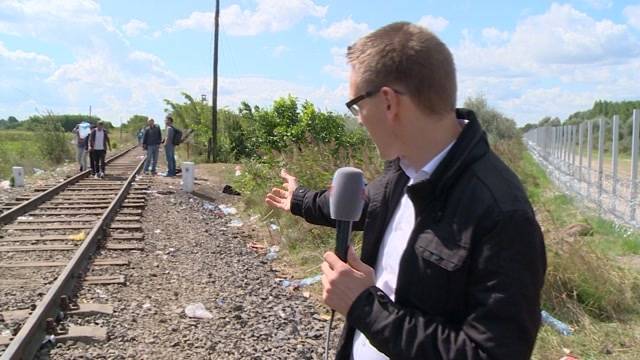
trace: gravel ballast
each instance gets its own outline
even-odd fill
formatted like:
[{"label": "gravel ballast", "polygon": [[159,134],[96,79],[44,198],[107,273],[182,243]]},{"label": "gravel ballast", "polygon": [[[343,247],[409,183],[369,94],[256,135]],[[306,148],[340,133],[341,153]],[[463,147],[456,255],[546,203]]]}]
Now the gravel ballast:
[{"label": "gravel ballast", "polygon": [[[276,280],[277,274],[263,254],[257,253],[246,246],[252,239],[250,225],[236,226],[238,219],[204,203],[200,198],[179,191],[179,179],[168,180],[155,177],[143,215],[145,251],[103,251],[99,256],[130,259],[129,267],[110,266],[93,268],[87,275],[126,275],[127,285],[87,285],[78,292],[78,302],[106,303],[114,306],[114,314],[68,319],[69,324],[101,326],[108,329],[108,342],[88,344],[75,343],[59,344],[48,353],[51,359],[89,358],[96,359],[322,359],[327,321],[318,312],[318,303],[299,292],[283,287]],[[189,318],[185,314],[185,306],[201,302],[212,315],[210,319]],[[331,349],[335,349],[340,328],[335,326]],[[153,191],[168,189],[176,192],[162,195]]]}]

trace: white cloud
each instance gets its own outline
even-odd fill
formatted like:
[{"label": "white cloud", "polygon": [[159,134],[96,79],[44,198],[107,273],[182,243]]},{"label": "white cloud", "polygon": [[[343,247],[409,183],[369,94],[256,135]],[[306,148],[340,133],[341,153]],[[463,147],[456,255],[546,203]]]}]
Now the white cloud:
[{"label": "white cloud", "polygon": [[155,65],[160,66],[164,66],[164,62],[161,58],[156,55],[149,53],[141,51],[135,50],[137,51],[134,51],[129,54],[129,58],[133,60],[144,61],[149,62]]},{"label": "white cloud", "polygon": [[[257,0],[257,6],[255,10],[241,8],[240,5],[234,4],[222,9],[220,15],[220,25],[223,32],[238,36],[250,36],[265,32],[277,32],[286,30],[292,27],[308,16],[321,18],[325,16],[328,7],[316,5],[313,0]],[[194,12],[187,18],[177,20],[167,31],[175,31],[189,29],[212,31],[214,22],[214,12]]]},{"label": "white cloud", "polygon": [[619,24],[607,19],[596,20],[568,5],[552,4],[546,13],[524,17],[511,32],[490,28],[482,29],[479,39],[467,30],[460,44],[452,49],[459,74],[459,100],[478,94],[485,94],[490,102],[522,124],[526,121],[537,121],[545,115],[565,117],[572,112],[590,107],[596,99],[624,99],[640,93],[640,85],[628,80],[640,71],[640,44],[627,25]]},{"label": "white cloud", "polygon": [[308,29],[309,33],[328,39],[335,40],[340,40],[345,39],[350,41],[358,38],[372,31],[366,23],[357,23],[353,21],[351,17],[337,22],[336,22],[323,29],[317,29],[315,25],[309,25]]},{"label": "white cloud", "polygon": [[583,13],[576,10],[569,5],[561,5],[553,4],[547,12],[541,15],[527,17],[518,24],[512,34],[490,30],[483,31],[483,37],[496,35],[509,41],[500,44],[490,43],[485,46],[480,44],[469,34],[454,51],[458,67],[462,70],[481,73],[501,74],[506,77],[532,75],[560,69],[564,65],[568,65],[619,62],[640,55],[640,44],[630,32],[626,25],[616,24],[609,20],[597,21]]},{"label": "white cloud", "polygon": [[503,42],[509,39],[509,33],[506,31],[500,31],[494,27],[488,27],[490,28],[486,28],[482,29],[482,37],[489,43],[496,43]]},{"label": "white cloud", "polygon": [[113,26],[111,18],[100,15],[100,5],[94,0],[67,0],[63,1],[31,0],[22,1],[14,0],[5,0],[0,3],[0,33],[4,33],[21,36],[26,35],[42,37],[57,37],[62,38],[70,33],[67,29],[72,28],[77,31],[82,27],[99,25],[108,31],[116,32],[118,30]]},{"label": "white cloud", "polygon": [[437,33],[442,31],[449,25],[449,21],[442,17],[437,17],[430,15],[426,15],[418,20],[417,24],[422,26],[428,29],[433,32]]},{"label": "white cloud", "polygon": [[122,26],[123,30],[127,36],[133,37],[138,35],[149,28],[148,24],[147,23],[137,19],[132,19],[126,24]]},{"label": "white cloud", "polygon": [[[21,50],[10,50],[6,48],[4,44],[0,40],[0,61],[5,61],[12,62],[14,66],[28,67],[34,70],[49,70],[54,64],[53,60],[48,56],[32,52],[28,52]],[[6,66],[4,69],[7,70]]]},{"label": "white cloud", "polygon": [[633,27],[637,29],[640,29],[640,5],[632,5],[625,7],[623,11],[624,16],[627,18],[627,23]]},{"label": "white cloud", "polygon": [[599,10],[611,8],[613,4],[613,0],[583,0],[583,1],[593,8]]},{"label": "white cloud", "polygon": [[324,72],[330,74],[332,77],[343,80],[348,80],[349,72],[349,66],[346,60],[346,48],[334,47],[330,50],[332,57],[332,63],[324,66],[323,69]]}]

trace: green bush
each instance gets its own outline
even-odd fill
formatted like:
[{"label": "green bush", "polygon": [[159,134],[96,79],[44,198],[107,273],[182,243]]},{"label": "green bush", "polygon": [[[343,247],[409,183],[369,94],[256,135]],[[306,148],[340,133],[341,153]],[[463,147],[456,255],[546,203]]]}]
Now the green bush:
[{"label": "green bush", "polygon": [[37,135],[35,139],[39,150],[43,158],[55,164],[59,164],[64,162],[64,160],[71,158],[71,146],[62,126],[51,116],[44,116],[41,123],[39,125]]}]

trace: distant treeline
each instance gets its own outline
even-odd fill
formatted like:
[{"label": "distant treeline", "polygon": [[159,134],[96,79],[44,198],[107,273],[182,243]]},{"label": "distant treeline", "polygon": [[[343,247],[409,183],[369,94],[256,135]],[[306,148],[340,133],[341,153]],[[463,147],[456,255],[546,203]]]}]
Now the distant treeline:
[{"label": "distant treeline", "polygon": [[[4,129],[9,130],[19,130],[36,131],[42,127],[45,122],[45,118],[49,119],[58,124],[67,132],[72,131],[76,124],[85,121],[89,122],[93,124],[101,120],[99,117],[79,114],[72,115],[70,114],[58,115],[52,114],[43,116],[37,115],[31,116],[25,120],[20,121],[15,116],[10,116],[6,119],[0,119],[0,130]],[[111,129],[114,127],[110,122],[105,121],[105,127]]]},{"label": "distant treeline", "polygon": [[633,109],[640,109],[640,101],[622,101],[618,102],[602,100],[597,100],[591,109],[583,111],[578,111],[572,114],[563,122],[560,118],[547,116],[543,118],[536,124],[527,124],[521,129],[525,132],[531,129],[542,126],[575,125],[587,120],[594,120],[602,117],[610,119],[615,115],[619,115],[621,120],[621,129],[630,126]]},{"label": "distant treeline", "polygon": [[[526,132],[537,127],[548,126],[573,125],[579,124],[589,120],[593,120],[606,119],[605,136],[605,152],[609,152],[612,137],[611,128],[611,120],[614,115],[620,116],[620,128],[619,141],[620,151],[624,153],[630,152],[632,141],[632,114],[634,109],[640,109],[640,101],[622,101],[618,102],[600,100],[596,101],[591,109],[584,111],[579,111],[572,114],[563,122],[557,117],[545,117],[536,124],[528,124],[523,127],[521,131]],[[593,130],[594,134],[598,134],[599,128],[599,121],[593,121]]]}]

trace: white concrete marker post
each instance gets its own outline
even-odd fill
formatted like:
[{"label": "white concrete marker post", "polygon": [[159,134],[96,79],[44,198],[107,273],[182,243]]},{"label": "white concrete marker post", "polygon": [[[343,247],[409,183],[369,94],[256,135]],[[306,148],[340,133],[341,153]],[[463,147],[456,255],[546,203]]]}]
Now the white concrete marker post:
[{"label": "white concrete marker post", "polygon": [[24,187],[25,183],[24,182],[24,169],[21,167],[12,167],[12,172],[14,180],[14,186],[17,187]]},{"label": "white concrete marker post", "polygon": [[195,168],[193,162],[183,162],[181,166],[182,168],[182,172],[183,190],[190,193],[194,191]]}]

